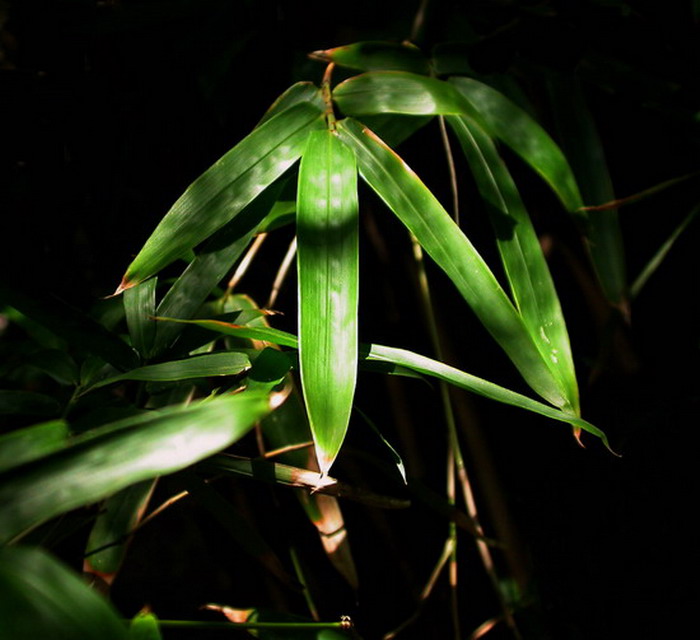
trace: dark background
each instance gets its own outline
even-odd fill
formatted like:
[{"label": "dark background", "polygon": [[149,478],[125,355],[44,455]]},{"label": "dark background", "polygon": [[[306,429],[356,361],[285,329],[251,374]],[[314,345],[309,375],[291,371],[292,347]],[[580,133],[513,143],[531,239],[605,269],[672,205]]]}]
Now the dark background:
[{"label": "dark background", "polygon": [[[133,1],[25,0],[0,3],[0,210],[2,217],[2,276],[21,283],[39,297],[52,293],[83,309],[114,290],[128,264],[170,205],[193,179],[248,132],[275,98],[295,80],[319,81],[324,67],[307,59],[308,52],[367,39],[402,40],[409,35],[418,3],[401,1],[341,3],[214,0]],[[486,445],[470,450],[475,468],[483,470],[488,450],[504,496],[533,588],[533,604],[524,624],[534,638],[669,638],[693,618],[697,602],[696,449],[692,444],[698,424],[698,223],[686,231],[632,308],[631,325],[616,329],[615,347],[606,351],[606,328],[593,313],[601,301],[586,299],[569,261],[555,249],[551,264],[568,320],[582,388],[584,416],[607,432],[621,458],[615,458],[590,439],[587,451],[577,447],[564,427],[484,401],[470,404]],[[418,43],[427,52],[438,42],[462,41],[473,69],[480,74],[509,73],[520,79],[547,127],[549,117],[540,80],[546,70],[578,75],[599,129],[618,196],[625,196],[698,169],[699,21],[693,2],[496,1],[464,2],[433,1]],[[362,580],[358,603],[339,586],[329,597],[328,614],[353,613],[367,638],[377,637],[411,613],[415,595],[439,553],[444,526],[421,512],[371,516],[348,504],[347,517]],[[162,526],[179,532],[160,546],[148,532],[115,587],[114,598],[129,616],[148,601],[164,617],[187,617],[190,608],[215,597],[261,599],[255,580],[245,590],[202,551],[190,521],[199,514],[185,512]],[[363,239],[363,339],[429,352],[410,276],[406,275],[408,248],[398,229],[370,196],[365,205],[399,259],[387,267],[374,254],[371,240]],[[444,437],[435,400],[418,384],[403,389],[404,412],[397,425],[386,388],[372,380],[361,383],[359,405],[371,408],[390,436],[402,444],[400,420],[411,418],[421,434],[417,451],[402,451],[416,475],[439,491],[442,483]],[[699,199],[697,179],[620,210],[629,271],[633,277]],[[450,334],[456,359],[465,369],[515,387],[520,384],[486,343],[477,326],[438,274],[434,274],[438,311]],[[584,259],[575,232],[537,181],[522,170],[524,195],[533,199],[538,228],[571,247],[580,265]],[[401,148],[405,157],[447,203],[444,160],[433,125]],[[468,538],[463,537],[462,609],[474,626],[496,610]],[[443,637],[449,627],[444,583],[409,637]],[[245,290],[264,297],[279,260],[274,244],[256,273],[242,284]],[[351,437],[339,468],[358,473],[353,454],[364,446],[361,434]],[[475,243],[489,255],[490,231],[477,220]],[[161,551],[155,571],[136,568],[156,544]],[[294,317],[292,285],[278,303]],[[466,177],[464,202],[473,202]]]}]

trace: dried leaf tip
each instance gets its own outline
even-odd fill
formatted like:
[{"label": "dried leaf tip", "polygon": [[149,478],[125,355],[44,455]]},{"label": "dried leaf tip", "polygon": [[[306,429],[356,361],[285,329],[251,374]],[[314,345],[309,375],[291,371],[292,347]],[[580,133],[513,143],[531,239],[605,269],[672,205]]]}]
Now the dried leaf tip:
[{"label": "dried leaf tip", "polygon": [[105,300],[106,299],[118,296],[126,290],[131,288],[139,283],[132,281],[128,280],[125,275],[117,288],[114,293],[109,296],[106,296]]}]

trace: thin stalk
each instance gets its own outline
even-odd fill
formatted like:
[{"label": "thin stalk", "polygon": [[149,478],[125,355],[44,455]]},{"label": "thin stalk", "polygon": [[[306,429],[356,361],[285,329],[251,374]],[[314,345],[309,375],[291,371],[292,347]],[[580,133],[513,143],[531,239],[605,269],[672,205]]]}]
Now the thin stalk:
[{"label": "thin stalk", "polygon": [[447,132],[444,116],[439,116],[438,119],[442,141],[448,166],[452,197],[453,218],[459,227],[460,224],[459,192],[457,186],[457,177],[455,164],[451,146]]},{"label": "thin stalk", "polygon": [[293,264],[296,253],[297,245],[297,237],[294,236],[281,263],[272,286],[271,292],[267,302],[264,308],[271,309],[275,303],[280,290],[288,274],[291,265]]},{"label": "thin stalk", "polygon": [[255,239],[248,250],[230,279],[228,283],[224,298],[225,299],[229,297],[234,289],[247,271],[255,256],[258,252],[267,235],[266,233],[260,233]]},{"label": "thin stalk", "polygon": [[307,584],[305,577],[296,549],[293,545],[290,545],[289,550],[290,555],[294,568],[296,577],[302,586],[302,591],[307,607],[312,618],[318,622],[320,619],[317,608],[314,601]]},{"label": "thin stalk", "polygon": [[409,39],[410,42],[417,42],[423,29],[429,0],[421,0],[420,4],[414,18]]},{"label": "thin stalk", "polygon": [[159,620],[158,623],[161,627],[201,629],[222,630],[229,630],[234,631],[238,629],[261,630],[313,630],[332,629],[349,630],[353,627],[352,622],[345,618],[338,622],[295,622],[278,623],[268,622],[246,623],[199,621],[173,620]]}]

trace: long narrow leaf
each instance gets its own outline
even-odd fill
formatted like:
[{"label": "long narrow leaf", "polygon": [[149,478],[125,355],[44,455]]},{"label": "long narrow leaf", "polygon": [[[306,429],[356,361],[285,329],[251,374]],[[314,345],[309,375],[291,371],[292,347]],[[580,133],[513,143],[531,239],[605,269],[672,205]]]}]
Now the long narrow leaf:
[{"label": "long narrow leaf", "polygon": [[513,180],[490,137],[475,123],[464,117],[451,117],[446,118],[457,136],[469,163],[481,195],[485,202],[496,233],[499,250],[515,303],[545,362],[560,381],[575,412],[578,412],[578,392],[568,333],[557,294],[536,233]]},{"label": "long narrow leaf", "polygon": [[63,447],[68,442],[69,432],[67,423],[61,419],[51,421],[16,430],[0,436],[0,472],[44,456]]},{"label": "long narrow leaf", "polygon": [[485,327],[504,350],[530,386],[545,399],[556,406],[570,410],[575,404],[544,361],[525,324],[490,270],[471,243],[429,190],[398,156],[371,132],[351,118],[338,123],[339,136],[356,152],[361,176],[414,235],[425,250],[450,278]]},{"label": "long narrow leaf", "polygon": [[157,278],[154,278],[126,291],[123,300],[126,319],[132,345],[141,355],[143,359],[148,359],[152,350],[156,329],[156,323],[152,318],[155,314],[155,301]]},{"label": "long narrow leaf", "polygon": [[[559,131],[562,147],[570,161],[586,205],[598,205],[613,201],[615,196],[603,146],[594,121],[586,103],[581,87],[576,79],[550,76],[549,81],[549,91],[555,122]],[[617,209],[607,208],[601,211],[586,211],[584,218],[584,223],[587,246],[592,264],[604,294],[610,302],[620,307],[627,314],[627,280],[623,242]]]},{"label": "long narrow leaf", "polygon": [[495,89],[472,78],[454,77],[449,81],[478,115],[489,133],[507,145],[546,181],[568,211],[575,212],[582,206],[581,196],[573,173],[565,156],[546,131],[526,112]]},{"label": "long narrow leaf", "polygon": [[131,370],[122,374],[104,379],[93,385],[89,390],[93,390],[120,381],[129,380],[169,382],[214,376],[225,376],[238,374],[250,367],[250,362],[246,354],[235,352],[223,352],[199,355],[182,360],[171,361],[147,366]]},{"label": "long narrow leaf", "polygon": [[407,71],[420,74],[428,74],[430,70],[428,61],[418,47],[409,44],[380,41],[363,41],[326,50],[313,52],[309,57],[326,62],[332,62],[340,66],[363,71],[382,70],[390,70]]},{"label": "long narrow leaf", "polygon": [[[269,211],[280,191],[281,187],[279,181],[268,188],[233,219],[213,235],[179,278],[174,283],[159,305],[155,315],[171,317],[190,318],[194,315],[234,263],[243,253],[253,237],[255,229]],[[155,355],[170,347],[184,326],[173,323],[158,323],[153,351]]]},{"label": "long narrow leaf", "polygon": [[354,155],[331,131],[311,132],[300,166],[297,210],[300,360],[302,387],[320,470],[324,475],[335,460],[347,431],[357,377],[357,323],[359,266],[358,229],[357,173]]},{"label": "long narrow leaf", "polygon": [[[361,361],[389,363],[410,369],[418,373],[439,379],[458,387],[496,401],[536,413],[555,420],[563,422],[582,429],[600,438],[609,449],[608,440],[602,431],[571,412],[561,410],[435,360],[407,350],[372,344],[360,344],[359,350]],[[294,349],[298,349],[298,340],[293,334],[275,329],[233,325],[225,322],[208,320],[189,322],[219,333],[269,342]]]},{"label": "long narrow leaf", "polygon": [[273,117],[252,132],[191,184],[161,221],[129,267],[118,289],[118,293],[153,275],[207,238],[229,221],[294,164],[301,154],[309,131],[322,126],[323,109],[310,101],[297,104]]},{"label": "long narrow leaf", "polygon": [[179,470],[223,449],[245,434],[270,409],[267,395],[252,393],[241,393],[181,408],[166,410],[155,415],[138,415],[110,425],[106,425],[82,436],[71,446],[33,463],[22,465],[0,475],[0,502],[3,506],[3,516],[0,520],[0,544],[5,544],[30,529],[62,513],[93,503],[135,483]]},{"label": "long narrow leaf", "polygon": [[86,584],[73,571],[40,548],[18,547],[0,548],[0,632],[4,640],[30,640],[41,638],[56,640],[127,640],[127,629],[115,609]]}]

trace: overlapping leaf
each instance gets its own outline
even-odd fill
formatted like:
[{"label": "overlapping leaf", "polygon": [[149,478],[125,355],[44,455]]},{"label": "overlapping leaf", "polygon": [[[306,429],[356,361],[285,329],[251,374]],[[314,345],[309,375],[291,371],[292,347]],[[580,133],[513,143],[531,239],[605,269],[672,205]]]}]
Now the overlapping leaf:
[{"label": "overlapping leaf", "polygon": [[191,184],[161,221],[129,267],[117,291],[120,292],[155,274],[161,269],[180,257],[221,228],[294,164],[301,154],[309,131],[323,126],[321,106],[309,101],[296,104],[272,117],[241,141]]},{"label": "overlapping leaf", "polygon": [[311,132],[300,166],[297,211],[300,359],[302,387],[321,473],[326,473],[336,457],[347,431],[357,375],[357,314],[359,273],[357,175],[354,155],[332,131]]},{"label": "overlapping leaf", "polygon": [[487,329],[504,350],[530,386],[543,397],[556,406],[570,410],[575,404],[546,364],[519,313],[514,307],[488,267],[471,243],[428,189],[397,155],[357,121],[348,118],[338,123],[339,136],[355,151],[361,176],[413,234],[424,249],[446,273]]},{"label": "overlapping leaf", "polygon": [[153,415],[149,413],[131,417],[119,422],[100,427],[77,438],[72,445],[50,455],[0,474],[0,502],[3,506],[3,516],[0,520],[0,544],[6,543],[30,529],[62,513],[100,500],[132,484],[181,469],[223,449],[245,434],[269,409],[268,396],[257,393],[241,393],[193,405],[168,409]]},{"label": "overlapping leaf", "polygon": [[540,351],[543,361],[558,379],[574,411],[578,413],[578,392],[568,334],[558,298],[536,233],[513,180],[490,137],[475,123],[464,117],[452,117],[446,118],[459,139],[495,229],[499,249],[514,301],[529,331]]}]

